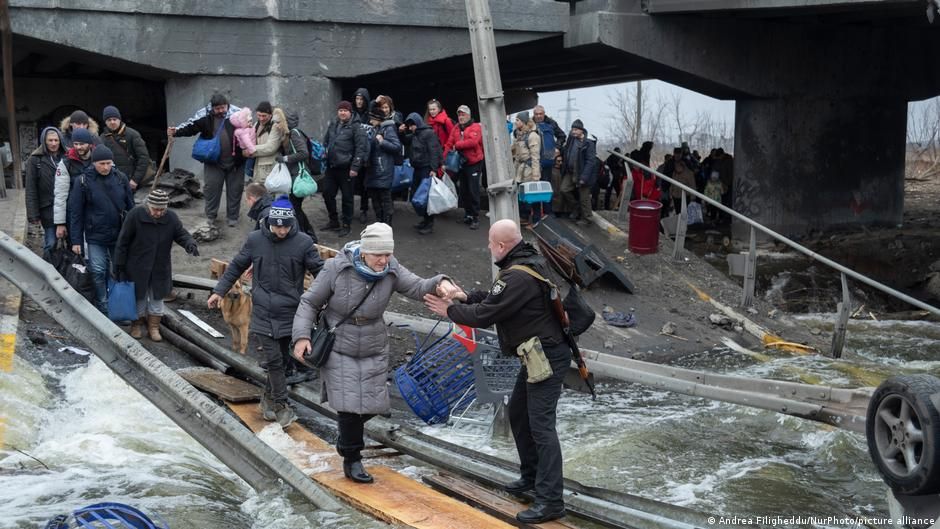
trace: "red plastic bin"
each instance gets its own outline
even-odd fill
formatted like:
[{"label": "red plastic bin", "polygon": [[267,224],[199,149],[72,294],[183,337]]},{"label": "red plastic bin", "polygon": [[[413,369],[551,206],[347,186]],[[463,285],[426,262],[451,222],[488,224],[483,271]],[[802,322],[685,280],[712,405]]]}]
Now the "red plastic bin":
[{"label": "red plastic bin", "polygon": [[658,246],[661,202],[650,200],[634,200],[629,203],[629,223],[628,230],[629,242],[628,247],[631,252],[637,254],[650,254],[658,252]]}]

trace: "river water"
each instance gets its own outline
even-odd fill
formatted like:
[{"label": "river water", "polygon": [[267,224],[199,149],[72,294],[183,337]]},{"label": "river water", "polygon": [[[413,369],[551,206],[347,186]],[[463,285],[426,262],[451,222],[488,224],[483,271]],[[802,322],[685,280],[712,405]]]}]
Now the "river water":
[{"label": "river water", "polygon": [[[314,527],[385,527],[351,510],[336,514],[319,512],[284,494],[257,495],[242,481],[94,358],[77,358],[68,366],[17,358],[12,373],[0,373],[0,414],[6,425],[0,457],[0,528],[36,528],[57,514],[100,501],[118,501],[161,515],[172,528],[244,527],[262,529]],[[760,410],[657,391],[634,385],[601,383],[598,402],[566,390],[559,406],[559,432],[565,453],[565,475],[585,483],[678,504],[719,516],[886,516],[885,489],[868,456],[864,437],[828,426]],[[720,348],[682,359],[681,367],[848,387],[873,386],[890,374],[927,372],[940,376],[940,326],[917,322],[852,322],[849,328],[846,359],[838,361],[816,356],[772,356],[765,361]],[[484,452],[515,460],[511,441],[493,441],[473,428],[424,427],[424,431]],[[828,316],[803,316],[804,324],[829,332]],[[394,464],[415,475],[427,472],[409,458],[401,458]],[[282,447],[289,444],[281,432],[265,430],[266,440]]]}]

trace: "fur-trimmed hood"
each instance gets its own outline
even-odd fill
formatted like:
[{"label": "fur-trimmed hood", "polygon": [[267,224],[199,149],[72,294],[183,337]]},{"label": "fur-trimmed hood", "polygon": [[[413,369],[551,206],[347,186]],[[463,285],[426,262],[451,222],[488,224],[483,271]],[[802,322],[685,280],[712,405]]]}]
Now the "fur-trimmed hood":
[{"label": "fur-trimmed hood", "polygon": [[[94,119],[89,116],[89,123],[88,130],[94,135],[99,135],[99,125]],[[66,117],[62,119],[59,126],[59,130],[64,133],[68,133],[70,124],[70,116],[66,116]]]}]

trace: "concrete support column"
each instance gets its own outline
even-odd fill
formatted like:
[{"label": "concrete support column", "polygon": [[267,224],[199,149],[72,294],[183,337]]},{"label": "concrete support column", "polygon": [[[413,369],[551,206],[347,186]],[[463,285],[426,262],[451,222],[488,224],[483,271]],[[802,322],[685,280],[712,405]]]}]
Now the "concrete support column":
[{"label": "concrete support column", "polygon": [[[778,99],[737,100],[735,118],[734,209],[785,235],[798,237],[816,228],[844,225],[899,225],[902,221],[903,205],[907,102],[899,99],[857,98],[852,99],[787,97]],[[742,223],[735,223],[733,233],[738,240],[746,239],[748,227]]]},{"label": "concrete support column", "polygon": [[[252,109],[261,101],[268,100],[274,105],[299,114],[300,128],[314,139],[322,138],[328,120],[334,117],[337,103],[341,100],[340,84],[326,77],[314,76],[295,76],[291,77],[273,76],[258,77],[250,76],[195,76],[167,81],[165,91],[166,95],[168,124],[174,126],[188,119],[199,109],[207,105],[212,94],[218,92],[225,94],[231,103],[240,106],[247,106]],[[170,167],[186,169],[201,176],[203,166],[191,158],[191,149],[195,138],[180,138],[175,142],[170,162]]]}]

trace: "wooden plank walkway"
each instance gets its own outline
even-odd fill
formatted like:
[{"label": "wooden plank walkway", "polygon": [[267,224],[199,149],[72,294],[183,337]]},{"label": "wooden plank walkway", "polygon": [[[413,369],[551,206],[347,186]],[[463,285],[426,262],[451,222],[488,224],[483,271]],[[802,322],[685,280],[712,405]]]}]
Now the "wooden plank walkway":
[{"label": "wooden plank walkway", "polygon": [[[295,422],[285,431],[291,439],[303,446],[303,450],[285,456],[322,486],[357,509],[386,522],[416,529],[498,529],[515,527],[468,505],[434,490],[385,466],[369,464],[366,469],[375,477],[375,484],[358,484],[344,477],[340,458],[333,447]],[[240,403],[226,403],[251,430],[257,433],[272,423],[263,420],[257,403]],[[329,468],[309,470],[311,454],[319,455],[318,461],[325,462]]]}]

